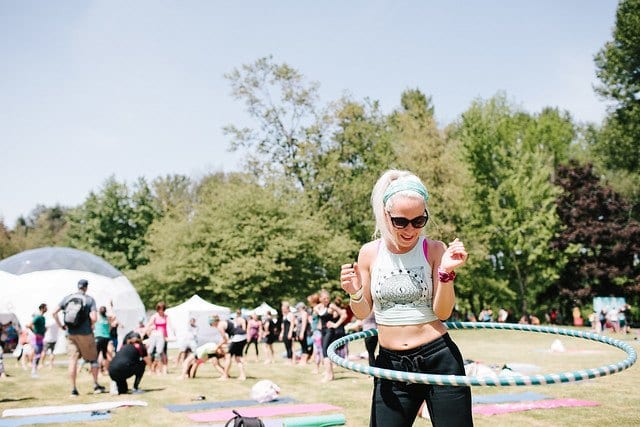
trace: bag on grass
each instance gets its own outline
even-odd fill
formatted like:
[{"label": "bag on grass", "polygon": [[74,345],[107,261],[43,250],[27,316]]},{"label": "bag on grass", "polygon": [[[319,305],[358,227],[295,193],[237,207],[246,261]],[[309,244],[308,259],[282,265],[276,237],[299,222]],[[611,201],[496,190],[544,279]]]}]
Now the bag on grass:
[{"label": "bag on grass", "polygon": [[225,425],[225,427],[265,427],[263,422],[259,418],[255,417],[244,417],[239,414],[236,410],[232,410],[233,413],[236,414],[233,418],[229,419]]}]

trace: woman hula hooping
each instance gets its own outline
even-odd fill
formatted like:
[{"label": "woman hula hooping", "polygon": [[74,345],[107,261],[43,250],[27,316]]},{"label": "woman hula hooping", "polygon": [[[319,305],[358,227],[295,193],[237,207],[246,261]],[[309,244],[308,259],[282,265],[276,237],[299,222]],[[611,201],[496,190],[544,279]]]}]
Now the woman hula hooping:
[{"label": "woman hula hooping", "polygon": [[[426,188],[418,177],[407,171],[389,170],[383,173],[373,188],[371,199],[376,226],[374,235],[381,237],[362,246],[356,263],[341,265],[341,286],[350,296],[350,306],[357,317],[364,320],[373,309],[377,325],[380,349],[375,363],[378,368],[407,372],[453,375],[465,375],[462,354],[448,334],[443,321],[450,317],[455,304],[454,280],[456,276],[455,270],[465,264],[468,255],[462,242],[456,238],[450,245],[424,237],[423,230],[428,221],[427,203],[429,196]],[[370,426],[398,427],[412,425],[422,404],[426,401],[432,424],[436,426],[473,426],[471,390],[468,386],[459,387],[399,382],[375,377],[371,411]]]}]

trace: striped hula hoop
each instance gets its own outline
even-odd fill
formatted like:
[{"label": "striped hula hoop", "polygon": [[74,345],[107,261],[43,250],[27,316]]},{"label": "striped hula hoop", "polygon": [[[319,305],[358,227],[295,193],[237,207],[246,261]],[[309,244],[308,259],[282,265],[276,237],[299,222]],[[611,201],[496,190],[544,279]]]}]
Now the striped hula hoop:
[{"label": "striped hula hoop", "polygon": [[402,382],[441,385],[460,386],[521,386],[555,384],[579,381],[613,374],[629,368],[636,362],[637,354],[633,347],[622,341],[593,333],[560,328],[505,323],[451,322],[446,322],[446,326],[450,329],[501,329],[562,335],[596,341],[616,347],[627,353],[627,358],[616,364],[606,365],[598,368],[541,375],[523,376],[508,376],[474,377],[405,372],[360,365],[339,357],[335,350],[349,342],[377,335],[377,329],[373,329],[348,335],[337,340],[328,347],[328,356],[333,363],[350,370],[379,378]]}]

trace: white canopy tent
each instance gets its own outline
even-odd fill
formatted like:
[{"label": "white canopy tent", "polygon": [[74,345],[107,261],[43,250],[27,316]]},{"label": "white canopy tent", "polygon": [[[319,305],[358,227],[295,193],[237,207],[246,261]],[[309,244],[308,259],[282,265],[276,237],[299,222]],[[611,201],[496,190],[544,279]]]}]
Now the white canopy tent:
[{"label": "white canopy tent", "polygon": [[[47,323],[52,321],[50,315],[66,295],[77,291],[77,282],[81,279],[86,279],[89,283],[87,294],[95,299],[97,307],[113,305],[113,310],[120,324],[118,334],[122,337],[137,326],[140,319],[145,317],[144,306],[137,292],[131,283],[123,274],[101,258],[87,252],[70,248],[48,247],[25,251],[0,261],[0,311],[14,313],[23,326],[31,322],[34,313],[38,313],[38,307],[42,302],[48,305]],[[64,349],[64,340],[59,339],[57,344],[62,344]]]},{"label": "white canopy tent", "polygon": [[265,302],[264,301],[261,305],[253,309],[252,311],[259,316],[263,316],[267,314],[267,312],[269,312],[274,316],[278,314],[278,311],[269,305]]},{"label": "white canopy tent", "polygon": [[195,318],[198,329],[198,334],[197,339],[198,345],[211,341],[215,338],[217,331],[209,325],[208,318],[213,315],[217,315],[223,317],[229,316],[231,312],[230,308],[210,303],[196,294],[184,302],[176,306],[166,309],[166,313],[169,318],[174,330],[176,340],[169,343],[170,347],[176,348],[182,340],[189,336],[188,332],[189,322],[191,318]]}]

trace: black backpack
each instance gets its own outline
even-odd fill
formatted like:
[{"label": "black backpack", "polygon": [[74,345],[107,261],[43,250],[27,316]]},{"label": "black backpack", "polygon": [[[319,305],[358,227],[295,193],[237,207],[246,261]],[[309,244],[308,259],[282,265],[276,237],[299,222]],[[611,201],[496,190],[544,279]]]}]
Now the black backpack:
[{"label": "black backpack", "polygon": [[78,293],[71,295],[65,304],[64,309],[64,322],[66,326],[71,327],[77,327],[83,323],[86,320],[87,316],[85,305],[86,304],[84,295]]},{"label": "black backpack", "polygon": [[225,425],[225,427],[265,427],[264,423],[260,419],[256,417],[244,417],[239,414],[236,410],[232,410],[233,413],[236,414],[233,418],[229,419]]}]

